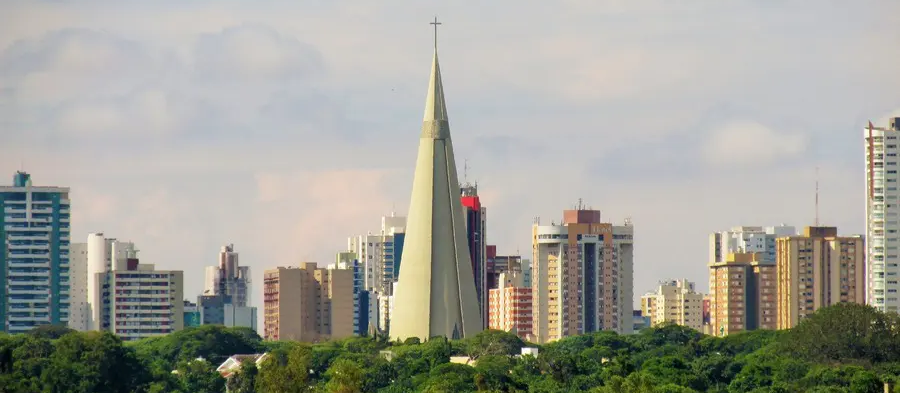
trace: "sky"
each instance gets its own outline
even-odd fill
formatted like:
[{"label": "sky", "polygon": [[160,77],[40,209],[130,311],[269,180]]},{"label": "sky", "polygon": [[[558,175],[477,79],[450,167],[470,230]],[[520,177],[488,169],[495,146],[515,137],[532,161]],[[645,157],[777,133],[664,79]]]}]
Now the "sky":
[{"label": "sky", "polygon": [[467,180],[477,181],[488,219],[487,239],[502,254],[530,254],[531,226],[537,216],[545,225],[582,200],[615,224],[631,218],[635,229],[635,299],[664,279],[687,278],[708,289],[708,233],[740,225],[814,224],[816,171],[819,167],[819,222],[851,235],[864,232],[864,153],[862,130],[868,120],[884,125],[892,114],[900,115],[900,2],[886,0],[861,2],[717,1],[420,1],[49,1],[6,0],[0,4],[0,182],[24,167],[36,184],[71,187],[73,241],[84,241],[91,232],[136,242],[142,262],[185,271],[185,296],[192,300],[202,290],[203,266],[215,264],[219,247],[233,242],[242,264],[253,267],[254,303],[261,307],[263,270],[308,261],[329,264],[351,235],[379,230],[381,215],[407,212],[433,48],[432,17],[440,18],[439,51],[457,164],[467,163]]}]

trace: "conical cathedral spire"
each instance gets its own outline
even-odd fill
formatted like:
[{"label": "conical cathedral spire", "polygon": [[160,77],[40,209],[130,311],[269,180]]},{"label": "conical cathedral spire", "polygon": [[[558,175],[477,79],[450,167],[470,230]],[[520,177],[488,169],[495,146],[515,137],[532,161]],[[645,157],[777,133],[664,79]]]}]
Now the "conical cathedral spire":
[{"label": "conical cathedral spire", "polygon": [[[403,263],[394,297],[395,308],[391,316],[391,337],[399,339],[417,337],[424,340],[436,336],[463,338],[473,336],[482,330],[482,317],[479,309],[466,234],[466,228],[460,196],[460,191],[436,47],[426,102],[403,249]],[[440,22],[434,21],[435,29]]]},{"label": "conical cathedral spire", "polygon": [[429,87],[426,99],[425,111],[423,120],[427,122],[438,120],[448,121],[447,112],[438,58],[437,48],[435,48],[433,61],[429,83]]}]

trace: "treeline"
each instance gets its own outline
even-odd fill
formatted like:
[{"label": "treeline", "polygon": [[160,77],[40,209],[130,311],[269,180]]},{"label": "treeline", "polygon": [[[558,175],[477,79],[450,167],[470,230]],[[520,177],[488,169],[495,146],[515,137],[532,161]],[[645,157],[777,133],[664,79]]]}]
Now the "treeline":
[{"label": "treeline", "polygon": [[[408,392],[560,392],[625,393],[748,392],[761,393],[828,392],[881,393],[885,382],[894,382],[900,372],[900,317],[860,305],[840,305],[822,309],[792,330],[747,332],[722,338],[707,336],[673,324],[622,337],[608,331],[572,337],[541,346],[538,357],[518,356],[525,343],[507,332],[487,331],[469,339],[455,341],[437,338],[419,344],[418,339],[396,344],[381,338],[360,337],[311,345],[291,342],[265,342],[252,330],[207,326],[192,328],[166,336],[124,344],[112,334],[95,332],[82,333],[46,326],[23,335],[0,335],[0,392],[91,393],[155,392],[219,393],[227,390],[238,393],[337,392],[403,393]],[[240,371],[226,381],[214,370],[232,354],[270,353],[258,368],[251,362],[244,362]],[[474,360],[474,366],[450,363],[450,356],[467,356]]]}]

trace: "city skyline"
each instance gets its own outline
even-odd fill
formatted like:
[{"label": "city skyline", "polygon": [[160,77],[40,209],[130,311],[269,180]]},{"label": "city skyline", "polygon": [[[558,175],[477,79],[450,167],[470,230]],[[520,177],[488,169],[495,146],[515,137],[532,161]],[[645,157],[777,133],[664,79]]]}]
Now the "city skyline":
[{"label": "city skyline", "polygon": [[[467,160],[492,219],[486,242],[497,245],[501,254],[528,253],[532,217],[560,221],[560,212],[582,198],[616,225],[631,217],[636,225],[635,293],[642,293],[663,278],[684,276],[706,291],[707,235],[738,225],[813,224],[814,167],[820,167],[821,222],[851,235],[864,233],[862,148],[858,130],[869,120],[881,127],[900,104],[900,78],[890,69],[895,30],[884,31],[897,5],[810,9],[784,6],[773,19],[767,6],[718,5],[702,13],[690,7],[636,5],[609,7],[579,4],[521,7],[527,16],[548,15],[543,24],[515,33],[527,20],[499,20],[500,5],[473,16],[462,7],[413,5],[392,15],[368,5],[319,6],[319,10],[281,4],[222,7],[164,4],[107,6],[107,17],[90,16],[90,5],[66,14],[68,4],[10,4],[12,23],[0,23],[0,84],[11,88],[0,92],[0,161],[5,174],[24,167],[42,185],[72,188],[72,242],[84,242],[90,232],[104,232],[142,244],[142,261],[185,272],[185,294],[201,293],[203,270],[223,244],[235,243],[259,284],[263,269],[309,261],[327,264],[349,236],[376,230],[380,216],[407,210],[424,71],[432,42],[426,19],[436,12],[443,22],[441,49],[454,108],[457,160]],[[345,24],[332,36],[330,24],[369,12],[374,16],[362,23]],[[198,20],[170,30],[160,26],[178,20]],[[835,50],[805,51],[810,46]],[[709,38],[709,28],[722,30]]]}]

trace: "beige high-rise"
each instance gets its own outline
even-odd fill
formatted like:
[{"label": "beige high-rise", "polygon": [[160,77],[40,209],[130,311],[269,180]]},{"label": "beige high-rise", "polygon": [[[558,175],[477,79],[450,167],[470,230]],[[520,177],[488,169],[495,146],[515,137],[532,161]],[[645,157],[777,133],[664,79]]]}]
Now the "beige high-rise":
[{"label": "beige high-rise", "polygon": [[767,261],[764,253],[728,253],[723,261],[710,263],[710,330],[713,335],[722,336],[741,331],[760,329],[772,329],[776,327],[777,300],[776,269],[775,264]]},{"label": "beige high-rise", "polygon": [[642,316],[649,316],[651,326],[669,322],[688,327],[700,331],[703,323],[703,305],[704,295],[695,291],[695,283],[683,280],[672,280],[661,282],[656,290],[641,296],[641,306]]},{"label": "beige high-rise", "polygon": [[307,342],[315,342],[352,336],[354,307],[353,292],[353,270],[346,270],[318,268],[315,262],[307,262],[298,267],[279,267],[275,269],[266,270],[264,274],[264,338],[268,340],[291,340]]},{"label": "beige high-rise", "polygon": [[861,236],[842,237],[837,235],[837,227],[807,227],[802,235],[779,238],[776,242],[777,262],[777,288],[778,308],[777,328],[784,329],[794,327],[803,318],[820,308],[839,303],[865,303],[865,252],[864,241]]},{"label": "beige high-rise", "polygon": [[622,333],[630,333],[633,329],[632,319],[633,285],[633,228],[629,222],[621,226],[601,222],[599,210],[565,210],[562,225],[533,225],[533,255],[532,272],[534,331],[535,340],[539,343],[554,341],[564,337],[603,330],[610,330]]}]

